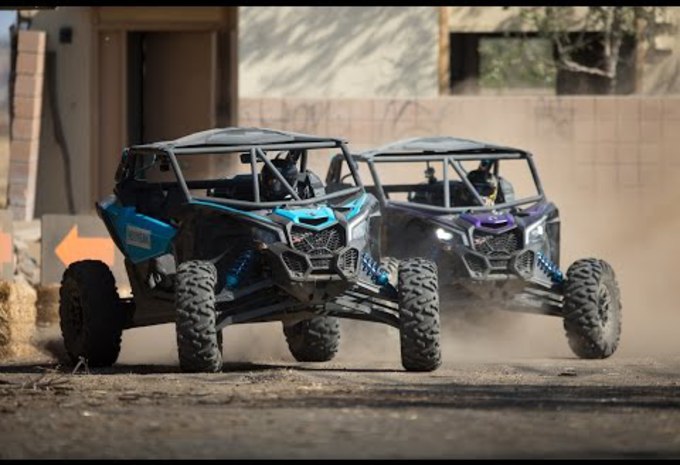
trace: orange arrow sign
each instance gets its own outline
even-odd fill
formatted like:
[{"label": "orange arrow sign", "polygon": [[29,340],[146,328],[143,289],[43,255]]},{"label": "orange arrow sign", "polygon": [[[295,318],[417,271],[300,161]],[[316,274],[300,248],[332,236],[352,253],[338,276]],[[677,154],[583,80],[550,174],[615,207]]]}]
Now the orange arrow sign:
[{"label": "orange arrow sign", "polygon": [[0,232],[0,265],[6,263],[12,263],[12,258],[13,250],[12,239],[10,235],[4,232]]},{"label": "orange arrow sign", "polygon": [[101,260],[112,268],[114,261],[114,242],[109,238],[87,238],[78,236],[78,226],[74,225],[68,233],[55,249],[55,253],[64,265],[68,266],[72,263],[80,260],[89,259]]}]

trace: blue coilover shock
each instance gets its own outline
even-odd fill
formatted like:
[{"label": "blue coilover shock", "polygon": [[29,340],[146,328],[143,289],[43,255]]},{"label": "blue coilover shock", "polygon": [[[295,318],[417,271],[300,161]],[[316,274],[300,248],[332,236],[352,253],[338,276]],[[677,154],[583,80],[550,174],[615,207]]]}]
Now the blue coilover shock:
[{"label": "blue coilover shock", "polygon": [[564,275],[554,263],[547,257],[540,252],[538,252],[537,255],[538,260],[537,261],[538,265],[550,278],[553,283],[559,284],[564,281]]},{"label": "blue coilover shock", "polygon": [[385,270],[381,269],[376,261],[367,253],[363,253],[362,258],[362,269],[367,272],[367,273],[374,283],[382,286],[386,285],[389,281],[389,274]]},{"label": "blue coilover shock", "polygon": [[229,270],[226,276],[226,284],[228,288],[235,289],[239,284],[243,276],[253,263],[255,256],[255,251],[251,249],[244,249],[239,255]]}]

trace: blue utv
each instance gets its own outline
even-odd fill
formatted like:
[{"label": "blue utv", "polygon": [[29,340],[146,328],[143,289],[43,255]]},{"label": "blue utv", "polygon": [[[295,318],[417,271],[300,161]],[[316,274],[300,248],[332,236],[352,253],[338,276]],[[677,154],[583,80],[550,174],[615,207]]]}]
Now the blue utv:
[{"label": "blue utv", "polygon": [[[118,248],[123,254],[133,297],[120,298],[112,271],[102,261],[86,260],[71,264],[64,272],[60,290],[60,323],[65,347],[73,363],[84,360],[90,366],[110,366],[117,361],[124,329],[175,322],[180,369],[187,372],[214,372],[222,370],[222,329],[231,324],[281,321],[288,347],[296,360],[304,362],[330,361],[338,351],[340,336],[339,317],[384,323],[399,329],[402,366],[409,371],[433,371],[440,365],[438,275],[434,262],[420,258],[398,260],[380,256],[380,207],[375,197],[365,191],[344,140],[265,129],[231,127],[200,132],[174,140],[126,147],[116,174],[113,194],[95,206]],[[343,187],[331,190],[308,168],[311,157],[329,157],[340,150],[352,173]]]}]

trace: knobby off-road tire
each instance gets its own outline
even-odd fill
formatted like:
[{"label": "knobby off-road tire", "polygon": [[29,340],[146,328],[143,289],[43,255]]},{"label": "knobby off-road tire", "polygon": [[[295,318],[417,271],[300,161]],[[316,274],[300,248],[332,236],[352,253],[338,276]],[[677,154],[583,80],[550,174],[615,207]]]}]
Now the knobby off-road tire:
[{"label": "knobby off-road tire", "polygon": [[439,302],[437,268],[435,263],[429,260],[421,258],[412,258],[401,261],[399,265],[398,280],[400,327],[401,360],[404,368],[409,371],[435,371],[441,364]]},{"label": "knobby off-road tire", "polygon": [[339,319],[335,317],[319,316],[290,325],[284,325],[283,330],[290,352],[297,361],[302,362],[324,362],[332,360],[338,351],[340,340],[340,326]]},{"label": "knobby off-road tire", "polygon": [[108,367],[115,363],[120,353],[122,332],[125,322],[125,315],[121,307],[114,276],[106,264],[96,260],[83,260],[71,264],[65,271],[61,280],[59,310],[61,331],[66,351],[72,363],[77,364],[82,357],[89,367]]},{"label": "knobby off-road tire", "polygon": [[612,267],[605,261],[592,258],[578,260],[571,265],[567,272],[564,299],[564,309],[565,313],[563,322],[570,348],[578,357],[588,359],[599,359],[609,357],[614,353],[618,346],[621,330],[621,312],[620,291]]},{"label": "knobby off-road tire", "polygon": [[177,344],[180,368],[183,372],[217,372],[221,370],[223,363],[221,350],[216,329],[215,288],[217,277],[216,269],[212,263],[201,261],[190,261],[180,264],[177,270],[175,295],[176,301],[176,324]]}]

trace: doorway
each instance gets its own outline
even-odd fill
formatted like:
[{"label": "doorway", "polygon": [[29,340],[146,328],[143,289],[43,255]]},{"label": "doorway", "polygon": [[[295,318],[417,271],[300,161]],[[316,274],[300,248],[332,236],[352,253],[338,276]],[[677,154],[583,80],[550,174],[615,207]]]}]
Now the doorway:
[{"label": "doorway", "polygon": [[134,31],[128,33],[127,48],[127,121],[128,145],[174,139],[198,131],[214,127],[216,110],[216,32],[158,32]]}]

